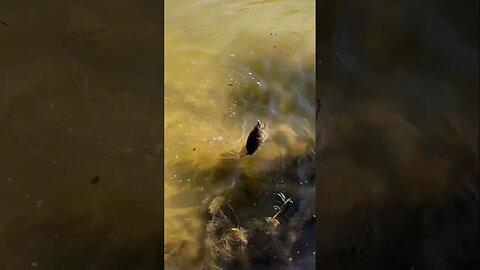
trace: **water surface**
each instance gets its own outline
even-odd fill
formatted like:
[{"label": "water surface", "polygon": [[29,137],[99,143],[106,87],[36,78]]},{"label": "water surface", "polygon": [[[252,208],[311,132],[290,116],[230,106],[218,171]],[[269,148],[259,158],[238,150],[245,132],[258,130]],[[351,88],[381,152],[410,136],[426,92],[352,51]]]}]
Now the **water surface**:
[{"label": "water surface", "polygon": [[[314,245],[312,236],[314,228],[314,161],[315,101],[315,34],[314,1],[199,1],[166,1],[165,26],[165,261],[166,269],[181,269],[226,267],[223,269],[312,269],[314,263]],[[209,232],[206,226],[210,220],[216,221],[208,212],[208,206],[223,199],[229,199],[229,205],[237,214],[241,228],[246,230],[246,243],[243,251],[239,250],[239,243],[219,256],[213,251],[216,241],[222,241],[222,237]],[[274,192],[283,192],[295,202],[289,213],[291,220],[282,224],[277,237],[260,232],[269,227],[264,218],[275,214],[273,207],[278,199]],[[243,148],[248,134],[258,119],[266,122],[269,128],[269,137],[263,146],[252,156],[239,158],[234,155]],[[238,226],[234,213],[223,203],[222,209],[232,226]],[[234,257],[225,263],[225,257]]]},{"label": "water surface", "polygon": [[[11,28],[0,25],[0,154],[0,269],[139,269],[154,269],[162,266],[163,249],[161,236],[163,223],[161,190],[163,186],[162,151],[162,86],[162,44],[161,3],[150,1],[129,1],[121,3],[114,1],[83,1],[79,3],[52,0],[36,3],[0,1],[0,19],[11,24]],[[101,177],[97,183],[90,183],[95,176]]]}]

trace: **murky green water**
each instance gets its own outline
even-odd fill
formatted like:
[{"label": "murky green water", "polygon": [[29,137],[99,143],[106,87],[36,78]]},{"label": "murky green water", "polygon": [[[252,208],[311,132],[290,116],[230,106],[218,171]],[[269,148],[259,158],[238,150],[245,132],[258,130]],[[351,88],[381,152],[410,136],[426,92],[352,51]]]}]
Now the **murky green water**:
[{"label": "murky green water", "polygon": [[[1,50],[0,55],[0,269],[160,269],[165,255],[168,269],[193,269],[200,264],[211,265],[202,259],[207,251],[203,240],[208,214],[208,206],[215,196],[225,194],[236,180],[235,190],[229,203],[237,213],[242,227],[251,230],[255,219],[265,224],[264,217],[274,215],[275,191],[283,191],[296,202],[287,226],[299,226],[293,213],[300,213],[308,219],[312,212],[296,210],[304,200],[298,196],[303,191],[312,199],[312,175],[300,176],[313,171],[313,160],[308,157],[313,145],[314,123],[314,2],[276,1],[211,2],[168,1],[165,5],[165,101],[161,97],[163,67],[161,63],[161,3],[152,1],[102,2],[90,1],[74,4],[53,0],[36,4],[21,2],[0,2],[0,19],[13,27],[0,25]],[[219,159],[224,152],[239,150],[257,119],[265,120],[270,128],[270,138],[255,155],[241,160]],[[273,172],[274,161],[284,167],[294,162],[305,165],[281,180],[259,175]],[[296,265],[314,249],[310,244],[281,255]],[[247,259],[278,252],[247,253],[260,247],[252,238],[246,248]],[[160,209],[165,202],[165,246],[162,240],[163,216]],[[162,104],[165,104],[165,126],[162,126]],[[165,199],[160,195],[165,175]],[[297,243],[293,237],[280,243]],[[310,188],[299,189],[301,180]],[[161,134],[165,127],[165,149]],[[277,170],[278,178],[285,175],[283,171]],[[161,165],[163,149],[166,163]],[[310,257],[303,262],[314,263]]]},{"label": "murky green water", "polygon": [[[76,4],[53,0],[35,3],[0,1],[0,18],[13,27],[0,26],[0,154],[0,269],[153,269],[162,265],[163,250],[161,237],[163,221],[161,210],[163,199],[159,194],[162,188],[162,109],[161,91],[163,82],[159,74],[162,70],[161,32],[161,3],[146,1],[109,2],[83,1]],[[102,177],[97,184],[90,183],[95,176]]]},{"label": "murky green water", "polygon": [[[313,244],[314,161],[313,154],[315,123],[315,34],[314,1],[203,1],[199,2],[181,1],[166,1],[165,26],[165,259],[166,269],[181,269],[225,267],[229,269],[258,269],[295,267],[309,270],[314,265]],[[208,207],[217,196],[231,199],[229,205],[236,212],[241,226],[247,231],[247,243],[243,251],[234,250],[241,244],[234,244],[231,251],[226,251],[216,258],[212,246],[222,241],[222,236],[207,231],[206,226],[212,217],[208,214]],[[264,218],[275,214],[276,192],[283,192],[294,200],[294,207],[288,214],[293,220],[282,222],[278,237],[256,232],[269,227]],[[269,136],[264,145],[252,156],[236,158],[234,152],[242,150],[249,132],[256,123],[258,118],[267,123]],[[231,227],[237,226],[235,217],[227,206],[222,205]],[[233,259],[227,262],[221,260],[231,255]]]}]

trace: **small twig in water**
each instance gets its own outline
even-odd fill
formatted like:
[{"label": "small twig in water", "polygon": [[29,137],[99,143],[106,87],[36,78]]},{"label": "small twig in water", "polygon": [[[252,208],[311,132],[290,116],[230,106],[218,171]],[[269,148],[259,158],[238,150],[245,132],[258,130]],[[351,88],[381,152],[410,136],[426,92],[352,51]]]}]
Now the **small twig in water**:
[{"label": "small twig in water", "polygon": [[0,20],[0,24],[1,24],[9,28],[13,28],[13,26],[9,24],[2,20]]}]

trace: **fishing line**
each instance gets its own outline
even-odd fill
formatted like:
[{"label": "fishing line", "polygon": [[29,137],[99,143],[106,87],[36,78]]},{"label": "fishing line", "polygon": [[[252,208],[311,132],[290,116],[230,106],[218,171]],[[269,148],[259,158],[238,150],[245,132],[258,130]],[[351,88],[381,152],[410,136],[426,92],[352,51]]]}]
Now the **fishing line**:
[{"label": "fishing line", "polygon": [[226,204],[231,210],[233,213],[237,221],[237,228],[240,228],[240,224],[239,219],[236,213],[233,209],[228,203],[228,202],[227,200]]},{"label": "fishing line", "polygon": [[229,204],[230,201],[234,191],[236,184],[236,180],[234,180],[234,183],[229,195],[228,199],[226,200],[226,204],[232,211],[235,216],[235,217],[237,220],[237,228],[241,227],[240,226],[239,218],[238,217],[236,213],[233,209]]}]

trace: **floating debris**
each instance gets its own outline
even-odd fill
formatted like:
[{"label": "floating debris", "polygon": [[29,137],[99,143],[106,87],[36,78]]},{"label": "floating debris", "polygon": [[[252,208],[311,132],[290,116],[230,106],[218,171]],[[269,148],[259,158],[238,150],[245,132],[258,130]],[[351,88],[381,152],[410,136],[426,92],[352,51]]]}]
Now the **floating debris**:
[{"label": "floating debris", "polygon": [[38,202],[37,200],[35,204],[37,208],[41,207],[43,203],[43,200],[39,200]]},{"label": "floating debris", "polygon": [[92,184],[96,184],[100,182],[101,178],[100,176],[95,176],[95,177],[91,179],[90,183]]},{"label": "floating debris", "polygon": [[212,139],[212,142],[221,142],[225,139],[224,138],[223,136],[218,136],[220,137],[216,137]]}]

